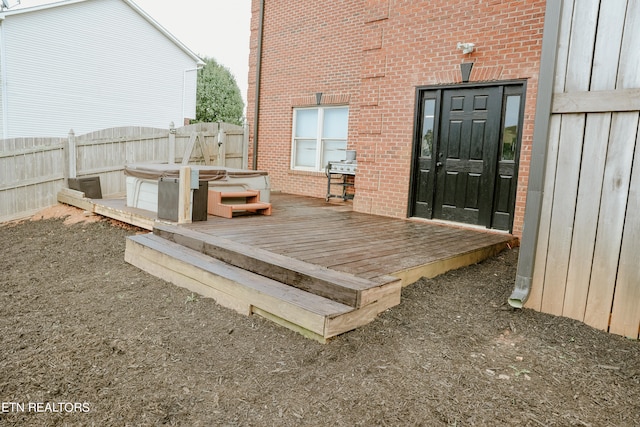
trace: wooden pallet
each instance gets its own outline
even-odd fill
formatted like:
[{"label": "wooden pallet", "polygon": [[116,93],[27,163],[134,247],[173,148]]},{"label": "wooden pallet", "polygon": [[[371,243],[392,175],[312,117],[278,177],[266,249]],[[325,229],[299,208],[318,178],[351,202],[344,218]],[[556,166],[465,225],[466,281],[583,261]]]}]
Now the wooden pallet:
[{"label": "wooden pallet", "polygon": [[125,260],[143,270],[172,283],[216,300],[221,305],[246,315],[257,314],[304,335],[324,343],[330,338],[371,322],[381,312],[400,303],[401,286],[399,279],[374,301],[358,308],[335,301],[235,266],[154,234],[150,233],[128,237],[126,245]]},{"label": "wooden pallet", "polygon": [[234,212],[251,212],[266,215],[271,215],[271,203],[260,202],[260,192],[257,190],[251,190],[231,192],[224,192],[213,190],[209,190],[208,197],[208,214],[228,218],[232,218]]}]

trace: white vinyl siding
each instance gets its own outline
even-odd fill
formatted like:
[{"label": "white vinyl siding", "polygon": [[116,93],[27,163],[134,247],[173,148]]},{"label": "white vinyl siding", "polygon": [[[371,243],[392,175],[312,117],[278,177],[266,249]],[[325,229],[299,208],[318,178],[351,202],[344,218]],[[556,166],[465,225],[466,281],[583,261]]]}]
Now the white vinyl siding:
[{"label": "white vinyl siding", "polygon": [[345,160],[346,156],[348,129],[348,107],[343,106],[339,107],[295,108],[293,116],[293,132],[291,169],[320,171],[325,168],[328,162]]},{"label": "white vinyl siding", "polygon": [[10,15],[2,22],[4,38],[7,78],[7,137],[44,136],[65,137],[70,129],[81,134],[109,127],[136,126],[168,128],[170,121],[181,127],[185,116],[193,118],[195,110],[195,72],[187,72],[197,67],[196,60],[182,49],[125,2],[121,0],[91,0]]}]

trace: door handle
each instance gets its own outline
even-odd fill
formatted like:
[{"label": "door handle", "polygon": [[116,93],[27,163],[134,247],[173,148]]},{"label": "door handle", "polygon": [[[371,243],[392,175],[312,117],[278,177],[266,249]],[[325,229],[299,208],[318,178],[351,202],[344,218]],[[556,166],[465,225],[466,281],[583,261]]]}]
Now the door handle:
[{"label": "door handle", "polygon": [[437,162],[436,163],[436,167],[440,167],[444,164],[443,163],[439,161]]}]

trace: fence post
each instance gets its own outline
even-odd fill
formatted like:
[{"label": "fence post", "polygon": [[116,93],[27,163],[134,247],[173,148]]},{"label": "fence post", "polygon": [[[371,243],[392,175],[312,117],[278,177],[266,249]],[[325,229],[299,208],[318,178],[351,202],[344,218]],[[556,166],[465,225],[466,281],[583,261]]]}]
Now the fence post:
[{"label": "fence post", "polygon": [[175,162],[175,141],[176,131],[175,127],[174,122],[170,122],[169,136],[168,134],[169,142],[169,154],[168,163],[170,164],[174,164]]},{"label": "fence post", "polygon": [[66,154],[67,166],[66,170],[67,178],[77,178],[77,166],[76,161],[77,157],[75,135],[73,129],[70,129],[67,140],[66,149]]},{"label": "fence post", "polygon": [[226,166],[226,136],[223,130],[221,122],[218,122],[217,146],[217,166]]},{"label": "fence post", "polygon": [[187,166],[181,166],[179,173],[179,183],[178,206],[178,223],[180,224],[192,222],[192,201],[191,178],[191,167]]},{"label": "fence post", "polygon": [[243,134],[242,157],[242,168],[244,169],[248,169],[248,159],[249,137],[249,126],[248,124],[244,124],[243,129]]}]

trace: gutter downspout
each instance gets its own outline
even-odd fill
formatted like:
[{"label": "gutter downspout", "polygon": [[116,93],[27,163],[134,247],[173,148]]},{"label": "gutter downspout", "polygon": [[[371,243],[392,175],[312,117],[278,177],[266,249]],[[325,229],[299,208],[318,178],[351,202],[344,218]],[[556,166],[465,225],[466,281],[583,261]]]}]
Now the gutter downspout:
[{"label": "gutter downspout", "polygon": [[3,15],[0,19],[0,85],[1,83],[0,93],[2,105],[2,139],[8,138],[8,105],[7,92],[8,94],[7,83],[6,46],[5,38],[4,17]]},{"label": "gutter downspout", "polygon": [[558,44],[563,0],[548,0],[546,6],[537,97],[529,181],[528,185],[522,242],[520,249],[515,287],[507,302],[513,307],[521,309],[529,297],[534,269],[536,250],[538,244],[539,232],[543,198],[548,146],[548,140],[555,75]]},{"label": "gutter downspout", "polygon": [[252,169],[257,170],[258,160],[258,141],[259,119],[260,93],[261,68],[263,33],[264,13],[264,0],[260,0],[258,36],[256,70],[256,79],[254,107],[254,118],[253,141],[252,164]]},{"label": "gutter downspout", "polygon": [[[196,68],[185,69],[183,72],[183,77],[182,100],[182,122],[178,125],[183,127],[186,117],[186,104],[187,82],[187,72],[197,72],[204,67],[202,64],[197,64]],[[198,76],[196,76],[196,91],[195,96],[196,100],[195,103],[197,106],[197,80]],[[194,117],[189,119],[196,119],[195,115],[194,113]]]}]

